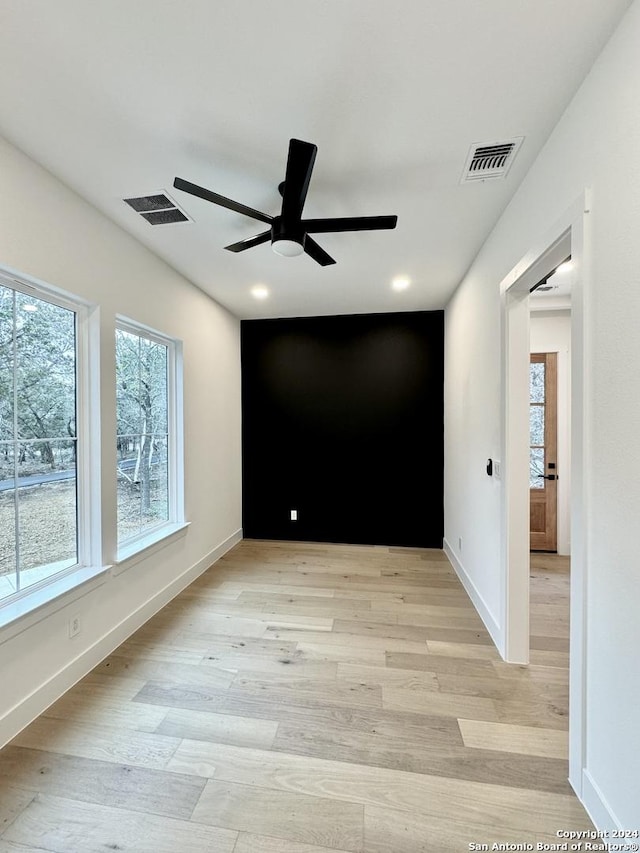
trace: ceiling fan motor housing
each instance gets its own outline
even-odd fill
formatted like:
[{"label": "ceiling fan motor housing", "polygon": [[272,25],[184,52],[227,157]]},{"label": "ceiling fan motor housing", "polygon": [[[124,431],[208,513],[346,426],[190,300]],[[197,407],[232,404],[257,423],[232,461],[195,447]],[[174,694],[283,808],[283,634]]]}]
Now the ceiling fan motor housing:
[{"label": "ceiling fan motor housing", "polygon": [[303,253],[305,246],[306,234],[299,220],[293,223],[285,223],[282,217],[276,217],[272,223],[271,234],[272,249],[278,254],[286,256],[293,256]]}]

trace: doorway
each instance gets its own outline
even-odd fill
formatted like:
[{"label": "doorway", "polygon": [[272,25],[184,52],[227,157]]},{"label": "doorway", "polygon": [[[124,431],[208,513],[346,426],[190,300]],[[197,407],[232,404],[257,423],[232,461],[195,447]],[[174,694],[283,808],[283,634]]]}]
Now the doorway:
[{"label": "doorway", "polygon": [[504,657],[508,662],[529,663],[530,587],[530,406],[529,381],[530,290],[571,254],[575,268],[570,318],[572,345],[571,382],[571,554],[570,619],[569,780],[580,798],[582,794],[583,771],[586,766],[584,735],[586,724],[585,639],[587,563],[587,532],[584,520],[587,497],[584,473],[587,437],[584,427],[584,376],[586,372],[585,333],[585,309],[590,269],[589,256],[585,254],[589,235],[589,198],[586,192],[502,281],[502,378],[504,425],[502,448],[503,461],[503,593]]},{"label": "doorway", "polygon": [[564,557],[570,555],[571,523],[571,407],[572,290],[576,271],[574,263],[569,257],[554,273],[544,278],[540,285],[531,291],[529,300],[530,328],[529,402],[530,408],[530,548],[532,552],[556,552]]}]

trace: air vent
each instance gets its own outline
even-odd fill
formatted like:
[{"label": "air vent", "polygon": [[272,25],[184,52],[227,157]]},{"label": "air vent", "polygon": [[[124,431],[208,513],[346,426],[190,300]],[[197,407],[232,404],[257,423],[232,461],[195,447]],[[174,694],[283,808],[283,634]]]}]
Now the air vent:
[{"label": "air vent", "polygon": [[461,183],[480,181],[497,178],[502,178],[506,176],[525,137],[517,137],[495,143],[474,144],[471,148],[466,160]]},{"label": "air vent", "polygon": [[166,224],[188,221],[188,218],[179,210],[175,208],[160,211],[144,212],[140,215],[148,222],[153,225]]},{"label": "air vent", "polygon": [[193,221],[179,207],[167,193],[161,191],[151,195],[122,199],[127,204],[151,225],[162,225]]}]

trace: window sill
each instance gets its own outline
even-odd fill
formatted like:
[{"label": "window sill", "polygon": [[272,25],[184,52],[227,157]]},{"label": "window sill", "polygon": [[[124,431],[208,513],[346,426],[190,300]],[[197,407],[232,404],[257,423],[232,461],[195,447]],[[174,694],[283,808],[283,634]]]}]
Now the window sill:
[{"label": "window sill", "polygon": [[0,645],[8,640],[77,600],[101,585],[106,581],[110,566],[92,566],[77,569],[30,592],[26,592],[20,597],[5,604],[0,604]]},{"label": "window sill", "polygon": [[149,534],[124,545],[118,549],[117,557],[112,574],[116,576],[141,560],[145,559],[167,545],[169,541],[185,535],[191,522],[181,522],[164,525]]}]

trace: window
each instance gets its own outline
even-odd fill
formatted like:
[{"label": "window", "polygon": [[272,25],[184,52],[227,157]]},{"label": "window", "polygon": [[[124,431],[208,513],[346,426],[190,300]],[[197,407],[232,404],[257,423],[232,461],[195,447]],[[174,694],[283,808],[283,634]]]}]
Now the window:
[{"label": "window", "polygon": [[76,412],[78,391],[77,372],[77,312],[73,307],[30,288],[28,293],[0,282],[0,601],[33,588],[79,563],[78,491],[78,441]]},{"label": "window", "polygon": [[117,440],[117,520],[119,556],[123,546],[139,544],[143,546],[147,536],[164,535],[167,526],[182,521],[178,497],[176,463],[176,382],[177,346],[175,342],[126,321],[120,321],[116,330]]},{"label": "window", "polygon": [[[102,431],[99,386],[100,317],[96,307],[46,286],[10,277],[0,271],[0,629],[35,608],[89,580],[103,581],[109,566],[103,564],[101,520],[101,453],[90,441]],[[117,520],[118,562],[170,534],[186,527],[183,516],[181,403],[179,393],[182,344],[125,320],[116,322],[115,353],[117,385],[117,435],[106,440],[117,442]]]},{"label": "window", "polygon": [[545,483],[544,477],[545,469],[545,380],[546,364],[536,356],[532,356],[530,366],[530,489],[544,489]]}]

